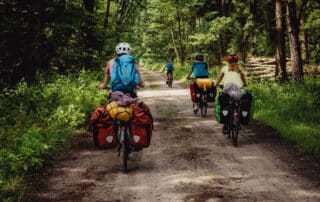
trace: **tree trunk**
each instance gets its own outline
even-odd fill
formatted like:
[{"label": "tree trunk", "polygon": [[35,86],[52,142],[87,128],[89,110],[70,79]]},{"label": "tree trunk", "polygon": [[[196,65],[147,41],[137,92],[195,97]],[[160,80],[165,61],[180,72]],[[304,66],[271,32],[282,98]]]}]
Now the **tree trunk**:
[{"label": "tree trunk", "polygon": [[292,71],[292,78],[295,83],[299,83],[303,81],[303,74],[302,63],[300,46],[299,39],[299,27],[297,22],[296,11],[296,5],[294,0],[288,0],[286,3],[287,22],[288,30],[288,35],[290,48],[290,52]]},{"label": "tree trunk", "polygon": [[174,30],[172,28],[171,31],[172,42],[174,46],[175,54],[176,52],[176,57],[177,57],[180,62],[181,60],[180,55],[178,50],[177,47],[175,38],[174,34]]},{"label": "tree trunk", "polygon": [[91,13],[95,12],[94,11],[95,0],[83,0],[85,8],[85,9]]},{"label": "tree trunk", "polygon": [[252,55],[256,55],[257,53],[257,52],[256,35],[255,30],[257,19],[257,1],[255,0],[251,0],[250,3],[250,13],[252,14],[253,18],[253,24],[254,22],[252,29],[251,29],[249,38],[250,38],[252,50],[249,53],[252,51]]},{"label": "tree trunk", "polygon": [[[222,30],[222,33],[220,35],[220,62],[222,62],[224,57],[226,54],[226,48],[227,50],[226,45],[227,47],[226,43],[225,34]],[[219,3],[220,11],[220,15],[221,17],[226,16],[225,7],[225,0],[220,0]]]},{"label": "tree trunk", "polygon": [[284,22],[284,16],[283,18],[284,11],[282,3],[282,0],[276,0],[275,8],[276,26],[276,57],[275,74],[276,80],[277,78],[282,82],[287,80],[286,62],[285,47]]},{"label": "tree trunk", "polygon": [[108,20],[110,12],[110,8],[111,0],[109,0],[107,1],[106,12],[104,22],[104,29],[106,29],[108,25]]}]

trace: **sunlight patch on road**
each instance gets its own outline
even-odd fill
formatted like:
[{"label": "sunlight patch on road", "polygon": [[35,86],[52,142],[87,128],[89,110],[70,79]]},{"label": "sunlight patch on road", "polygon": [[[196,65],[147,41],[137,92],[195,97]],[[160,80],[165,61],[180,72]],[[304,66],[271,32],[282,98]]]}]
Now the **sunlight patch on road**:
[{"label": "sunlight patch on road", "polygon": [[210,174],[204,174],[204,175],[192,173],[193,174],[181,174],[172,176],[172,175],[167,177],[171,179],[167,181],[172,185],[183,184],[191,184],[206,185],[219,184],[223,182],[223,184],[226,184],[230,179],[225,177],[225,176]]},{"label": "sunlight patch on road", "polygon": [[308,197],[312,197],[313,199],[313,197],[318,199],[319,202],[320,200],[320,193],[317,191],[307,190],[309,191],[305,190],[294,190],[293,193],[299,197],[304,197],[302,198]]},{"label": "sunlight patch on road", "polygon": [[187,96],[189,95],[189,91],[185,89],[173,89],[161,90],[149,89],[151,90],[146,90],[138,91],[138,96],[142,98],[151,97],[176,97]]},{"label": "sunlight patch on road", "polygon": [[244,160],[255,160],[263,158],[260,156],[242,156],[244,157],[240,157]]}]

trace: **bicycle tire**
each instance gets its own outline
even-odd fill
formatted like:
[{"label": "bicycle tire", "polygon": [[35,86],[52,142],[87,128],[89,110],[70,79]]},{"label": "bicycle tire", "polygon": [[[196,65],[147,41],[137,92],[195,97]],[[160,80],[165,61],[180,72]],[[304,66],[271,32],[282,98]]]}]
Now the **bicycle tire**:
[{"label": "bicycle tire", "polygon": [[128,172],[128,165],[129,149],[129,140],[126,132],[124,132],[124,138],[122,143],[122,147],[123,153],[122,151],[123,157],[123,166],[124,172]]},{"label": "bicycle tire", "polygon": [[227,122],[226,126],[227,124],[227,131],[228,139],[230,139],[232,134],[231,135],[232,131],[232,117],[230,111],[232,110],[229,110]]},{"label": "bicycle tire", "polygon": [[[196,115],[198,111],[199,110],[193,110],[193,113]],[[193,109],[194,109],[196,104],[194,102],[192,108]]]},{"label": "bicycle tire", "polygon": [[206,117],[207,113],[207,103],[205,102],[206,103],[202,103],[200,107],[201,111],[201,115],[204,119]]},{"label": "bicycle tire", "polygon": [[232,123],[232,138],[233,146],[236,147],[237,147],[238,143],[238,138],[239,130],[238,123],[239,125],[238,120],[234,120],[233,119],[234,123]]},{"label": "bicycle tire", "polygon": [[232,127],[231,123],[230,125],[231,121],[229,119],[227,125],[227,132],[229,140],[231,136]]},{"label": "bicycle tire", "polygon": [[204,91],[203,93],[202,91],[201,100],[201,108],[200,106],[201,111],[201,115],[204,119],[206,117],[207,113],[207,109],[208,105],[207,102],[207,98]]}]

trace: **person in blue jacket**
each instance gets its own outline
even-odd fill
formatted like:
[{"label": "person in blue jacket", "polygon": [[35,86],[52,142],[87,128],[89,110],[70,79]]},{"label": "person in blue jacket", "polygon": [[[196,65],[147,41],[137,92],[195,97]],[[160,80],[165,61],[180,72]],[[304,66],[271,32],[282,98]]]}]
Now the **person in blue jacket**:
[{"label": "person in blue jacket", "polygon": [[193,73],[195,78],[207,78],[209,77],[208,66],[206,62],[204,62],[204,58],[202,54],[201,55],[200,53],[196,55],[195,60],[190,71],[189,72],[187,78],[189,79],[192,73]]},{"label": "person in blue jacket", "polygon": [[173,74],[174,66],[173,64],[169,59],[165,66],[167,73],[166,71],[167,79],[166,83],[168,84],[168,81],[171,80],[172,82],[173,78]]}]

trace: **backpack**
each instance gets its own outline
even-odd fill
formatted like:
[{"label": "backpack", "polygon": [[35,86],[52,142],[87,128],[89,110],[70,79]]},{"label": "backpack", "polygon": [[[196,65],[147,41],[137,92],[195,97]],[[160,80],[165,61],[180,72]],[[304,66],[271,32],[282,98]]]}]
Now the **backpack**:
[{"label": "backpack", "polygon": [[193,63],[192,68],[193,73],[195,77],[204,77],[209,76],[208,68],[206,63],[205,62],[201,62],[197,61]]},{"label": "backpack", "polygon": [[105,106],[99,106],[92,114],[90,120],[90,125],[88,130],[92,133],[94,145],[99,148],[103,149],[115,147],[117,145],[116,124],[115,120],[111,118],[108,114]]},{"label": "backpack", "polygon": [[149,146],[150,144],[152,134],[153,126],[153,118],[150,110],[148,106],[142,101],[138,102],[140,103],[137,103],[134,109],[133,117],[131,121],[130,132],[131,136],[130,141],[131,139],[131,145],[137,148],[144,148]]},{"label": "backpack", "polygon": [[167,63],[166,65],[167,71],[173,71],[173,64],[171,63]]},{"label": "backpack", "polygon": [[120,91],[126,93],[132,93],[137,85],[139,84],[140,80],[140,78],[135,64],[134,57],[130,55],[120,55],[122,56],[117,57],[111,70],[111,79],[112,91]]}]

